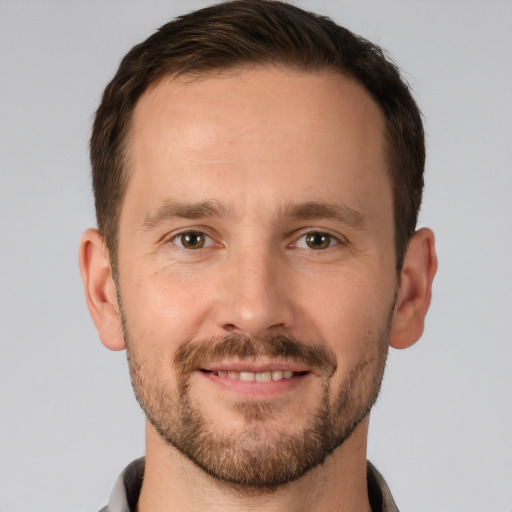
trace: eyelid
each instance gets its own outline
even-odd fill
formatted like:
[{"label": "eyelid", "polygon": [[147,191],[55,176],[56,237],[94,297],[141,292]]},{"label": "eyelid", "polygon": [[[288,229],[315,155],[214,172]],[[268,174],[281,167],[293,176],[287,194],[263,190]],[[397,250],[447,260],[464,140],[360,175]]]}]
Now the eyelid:
[{"label": "eyelid", "polygon": [[[208,248],[212,246],[216,243],[214,237],[210,232],[209,234],[209,230],[203,227],[186,227],[188,228],[183,228],[170,234],[164,238],[164,243],[170,245],[174,246],[181,250],[187,251],[204,249]],[[180,237],[189,233],[200,234],[205,237],[205,246],[195,249],[187,248],[180,244],[175,241],[180,238]]]},{"label": "eyelid", "polygon": [[308,235],[313,234],[321,234],[329,236],[334,243],[330,244],[327,248],[323,249],[317,249],[316,251],[320,252],[329,249],[342,245],[347,245],[348,243],[347,239],[339,233],[334,233],[328,229],[316,228],[307,228],[302,230],[294,236],[294,241],[289,245],[299,249],[303,249],[315,251],[315,249],[306,246],[301,248],[298,244],[299,241]]},{"label": "eyelid", "polygon": [[[192,249],[187,248],[176,242],[176,240],[183,235],[189,233],[197,233],[202,235],[206,238],[205,245],[200,249],[208,248],[214,245],[222,245],[222,243],[217,241],[215,236],[211,232],[211,230],[203,226],[198,226],[196,227],[192,227],[182,228],[169,234],[163,238],[164,243],[172,245],[179,249],[188,251]],[[288,246],[293,247],[301,248],[313,250],[311,247],[298,247],[298,241],[310,234],[316,233],[328,235],[334,243],[325,249],[319,249],[319,251],[333,248],[339,245],[347,245],[348,241],[344,236],[338,233],[334,233],[328,229],[316,228],[304,228],[295,233],[292,241]]]}]

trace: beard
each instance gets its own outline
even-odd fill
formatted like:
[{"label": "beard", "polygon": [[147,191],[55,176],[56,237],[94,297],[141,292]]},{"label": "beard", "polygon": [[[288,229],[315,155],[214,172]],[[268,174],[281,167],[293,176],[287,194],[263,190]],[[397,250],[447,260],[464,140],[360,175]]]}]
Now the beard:
[{"label": "beard", "polygon": [[[130,338],[125,319],[122,315],[132,385],[137,399],[147,418],[161,438],[220,483],[237,491],[251,494],[273,492],[277,487],[300,478],[310,470],[323,463],[327,456],[344,443],[369,412],[378,397],[387,357],[391,315],[377,333],[369,332],[364,340],[364,357],[346,374],[337,388],[333,389],[332,378],[337,372],[336,355],[323,344],[306,344],[290,336],[279,335],[253,339],[238,334],[200,342],[190,341],[182,345],[171,362],[175,372],[177,385],[174,391],[157,377],[156,362],[152,368],[138,351],[137,344]],[[192,372],[228,358],[253,361],[259,357],[278,358],[283,361],[303,364],[322,377],[322,390],[314,410],[306,412],[302,428],[292,434],[278,431],[280,404],[278,399],[242,400],[231,405],[243,419],[243,427],[231,432],[222,432],[213,421],[208,421],[198,405],[190,381]]]}]

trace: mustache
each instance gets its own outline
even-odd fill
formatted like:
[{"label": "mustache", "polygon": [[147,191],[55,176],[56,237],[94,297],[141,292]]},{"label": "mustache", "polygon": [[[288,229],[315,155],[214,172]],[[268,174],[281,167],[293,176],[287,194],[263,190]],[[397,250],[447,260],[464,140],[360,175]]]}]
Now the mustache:
[{"label": "mustache", "polygon": [[306,344],[291,336],[279,334],[256,338],[253,338],[238,334],[223,337],[213,338],[208,341],[190,342],[186,343],[179,348],[174,357],[174,364],[178,373],[185,375],[197,369],[205,368],[208,364],[220,362],[232,358],[241,360],[254,359],[258,357],[265,357],[303,364],[307,367],[315,370],[330,377],[337,371],[337,361],[334,352],[328,347],[322,344]]}]

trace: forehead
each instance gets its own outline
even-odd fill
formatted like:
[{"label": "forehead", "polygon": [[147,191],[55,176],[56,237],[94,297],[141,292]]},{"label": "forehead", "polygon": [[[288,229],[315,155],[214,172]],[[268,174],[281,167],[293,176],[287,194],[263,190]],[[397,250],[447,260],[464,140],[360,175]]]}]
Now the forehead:
[{"label": "forehead", "polygon": [[197,79],[188,77],[166,78],[146,91],[136,105],[128,143],[130,176],[125,201],[140,200],[145,193],[147,204],[140,206],[149,210],[156,199],[155,195],[186,196],[203,195],[246,205],[248,197],[256,196],[259,190],[269,201],[274,198],[287,202],[286,192],[300,200],[325,199],[313,195],[331,196],[332,201],[341,190],[352,190],[355,203],[365,195],[370,197],[382,191],[375,188],[376,183],[389,188],[385,161],[384,140],[385,122],[379,108],[364,88],[351,78],[330,71],[307,73],[277,68],[245,70]]}]

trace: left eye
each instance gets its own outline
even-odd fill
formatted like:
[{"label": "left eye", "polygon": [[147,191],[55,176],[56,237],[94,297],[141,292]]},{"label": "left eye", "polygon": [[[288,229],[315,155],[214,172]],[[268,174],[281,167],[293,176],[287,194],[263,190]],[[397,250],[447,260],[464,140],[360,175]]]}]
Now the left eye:
[{"label": "left eye", "polygon": [[202,232],[198,231],[190,231],[188,232],[183,232],[179,234],[172,238],[171,242],[181,248],[188,249],[199,249],[203,248],[208,247],[212,244],[212,240],[209,236]]},{"label": "left eye", "polygon": [[316,231],[312,231],[300,237],[295,244],[298,248],[312,249],[315,250],[321,250],[326,249],[339,244],[340,243],[339,239],[328,233]]}]

